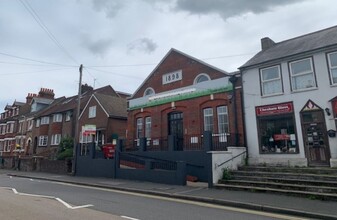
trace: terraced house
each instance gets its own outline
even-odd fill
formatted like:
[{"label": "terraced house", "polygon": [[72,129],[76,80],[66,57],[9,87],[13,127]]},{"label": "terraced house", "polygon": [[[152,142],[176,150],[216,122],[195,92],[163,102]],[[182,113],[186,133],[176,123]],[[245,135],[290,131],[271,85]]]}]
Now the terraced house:
[{"label": "terraced house", "polygon": [[276,43],[268,37],[261,39],[262,50],[242,66],[240,68],[242,74],[247,141],[250,164],[256,164],[260,163],[305,166],[337,166],[337,140],[336,135],[337,103],[337,26]]}]

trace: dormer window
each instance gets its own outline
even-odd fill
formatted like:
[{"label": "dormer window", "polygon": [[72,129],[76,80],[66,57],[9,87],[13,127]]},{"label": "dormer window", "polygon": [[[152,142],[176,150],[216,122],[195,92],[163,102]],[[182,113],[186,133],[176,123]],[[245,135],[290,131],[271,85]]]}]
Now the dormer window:
[{"label": "dormer window", "polygon": [[146,89],[144,93],[144,96],[147,96],[155,94],[155,92],[153,88],[150,87]]},{"label": "dormer window", "polygon": [[209,74],[202,73],[200,74],[195,78],[194,83],[195,84],[211,80],[209,76],[207,75]]}]

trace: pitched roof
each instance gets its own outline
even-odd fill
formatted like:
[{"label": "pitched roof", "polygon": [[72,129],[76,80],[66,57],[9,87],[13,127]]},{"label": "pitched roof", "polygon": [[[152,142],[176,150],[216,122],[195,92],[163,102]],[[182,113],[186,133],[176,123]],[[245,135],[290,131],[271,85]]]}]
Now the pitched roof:
[{"label": "pitched roof", "polygon": [[269,48],[261,51],[239,68],[241,69],[275,60],[278,60],[286,57],[299,55],[300,54],[316,51],[318,51],[331,46],[337,46],[337,25],[329,28],[318,31],[301,36],[284,41],[275,44]]},{"label": "pitched roof", "polygon": [[[77,103],[78,99],[76,94],[75,96],[69,97],[61,101],[54,105],[50,108],[42,113],[41,116],[50,115],[50,114],[59,113],[71,110],[73,110],[77,108]],[[93,93],[97,93],[104,94],[112,96],[119,97],[117,93],[116,93],[110,85],[93,90],[89,91],[87,91],[81,95],[81,109],[83,109]]]},{"label": "pitched roof", "polygon": [[116,97],[102,94],[96,93],[92,95],[96,97],[96,98],[100,104],[102,106],[109,116],[110,117],[127,117],[127,100],[124,98]]},{"label": "pitched roof", "polygon": [[225,74],[225,75],[229,75],[228,72],[227,72],[209,64],[203,61],[191,56],[180,51],[176,49],[172,48],[168,51],[168,52],[162,59],[148,76],[143,82],[132,95],[130,98],[131,99],[133,98],[135,94],[139,91],[148,80],[157,70],[160,66],[172,52],[175,52],[182,55],[183,56],[187,57],[199,63],[209,67]]}]

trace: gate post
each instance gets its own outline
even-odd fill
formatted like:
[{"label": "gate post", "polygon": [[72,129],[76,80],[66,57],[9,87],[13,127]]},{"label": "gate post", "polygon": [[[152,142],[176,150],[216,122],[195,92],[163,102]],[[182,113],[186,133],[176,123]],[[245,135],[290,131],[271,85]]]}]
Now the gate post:
[{"label": "gate post", "polygon": [[177,139],[176,135],[169,135],[168,138],[168,147],[169,151],[176,151],[177,147]]},{"label": "gate post", "polygon": [[213,148],[212,133],[211,131],[204,131],[203,136],[203,149],[206,151],[211,151]]},{"label": "gate post", "polygon": [[187,174],[186,163],[185,161],[177,161],[177,171],[176,169],[177,180],[176,180],[178,185],[186,185],[186,178]]},{"label": "gate post", "polygon": [[139,139],[140,143],[140,147],[139,150],[142,151],[147,151],[147,138],[145,137],[143,137]]}]

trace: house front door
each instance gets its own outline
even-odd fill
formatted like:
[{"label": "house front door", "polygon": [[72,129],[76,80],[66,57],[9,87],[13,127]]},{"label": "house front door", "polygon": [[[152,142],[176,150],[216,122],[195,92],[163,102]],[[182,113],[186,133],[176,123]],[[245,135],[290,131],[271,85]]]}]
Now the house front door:
[{"label": "house front door", "polygon": [[309,166],[328,166],[330,159],[330,155],[328,139],[326,126],[324,118],[324,113],[322,109],[318,110],[304,112],[301,112],[302,125],[302,129],[306,153],[308,160]]},{"label": "house front door", "polygon": [[168,135],[175,135],[176,137],[176,144],[177,150],[183,150],[183,113],[181,112],[173,112],[168,115],[168,123],[169,127],[168,131],[169,131]]}]

